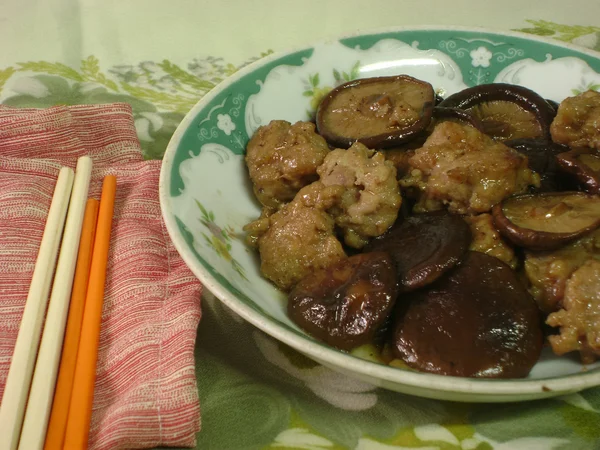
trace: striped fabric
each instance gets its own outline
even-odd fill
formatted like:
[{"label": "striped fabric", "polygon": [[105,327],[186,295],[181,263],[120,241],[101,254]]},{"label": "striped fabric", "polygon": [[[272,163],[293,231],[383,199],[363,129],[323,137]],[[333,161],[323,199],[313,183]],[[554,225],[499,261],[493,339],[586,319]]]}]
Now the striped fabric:
[{"label": "striped fabric", "polygon": [[194,347],[197,327],[201,314],[200,303],[201,285],[181,260],[168,236],[161,217],[158,195],[160,161],[142,161],[130,106],[122,104],[62,107],[39,110],[0,108],[0,399],[2,396],[21,317],[57,175],[61,165],[75,166],[77,157],[87,153],[93,158],[94,166],[90,195],[99,199],[103,175],[115,173],[118,181],[102,322],[89,449],[149,448],[160,445],[189,447],[195,445],[195,435],[200,426],[200,411],[194,371]]}]

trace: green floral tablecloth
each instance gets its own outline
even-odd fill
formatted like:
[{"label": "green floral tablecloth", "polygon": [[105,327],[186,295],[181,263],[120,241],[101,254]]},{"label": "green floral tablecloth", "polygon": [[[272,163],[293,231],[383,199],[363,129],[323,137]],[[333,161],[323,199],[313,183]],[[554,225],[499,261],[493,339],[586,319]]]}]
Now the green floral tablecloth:
[{"label": "green floral tablecloth", "polygon": [[[396,25],[463,25],[522,31],[600,50],[600,1],[509,1],[494,3],[472,0],[441,1],[357,0],[304,1],[184,0],[4,0],[0,12],[0,101],[8,106],[27,107],[122,101],[132,104],[138,135],[147,158],[161,158],[171,135],[188,110],[218,83],[244,65],[271,52],[341,34]],[[332,372],[273,340],[223,307],[209,292],[205,293],[196,349],[198,386],[202,410],[202,430],[198,435],[198,449],[406,449],[600,449],[600,387],[562,398],[517,404],[473,405],[434,401],[389,392]]]}]

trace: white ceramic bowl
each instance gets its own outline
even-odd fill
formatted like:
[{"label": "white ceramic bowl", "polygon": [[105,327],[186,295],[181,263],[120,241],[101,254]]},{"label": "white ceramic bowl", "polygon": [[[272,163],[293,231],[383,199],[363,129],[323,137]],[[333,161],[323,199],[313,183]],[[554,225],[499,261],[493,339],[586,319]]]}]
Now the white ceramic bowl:
[{"label": "white ceramic bowl", "polygon": [[348,79],[405,73],[430,82],[438,92],[447,95],[473,85],[492,82],[506,82],[530,87],[546,98],[558,101],[600,83],[600,55],[560,43],[513,33],[496,33],[478,29],[422,27],[408,29],[400,28],[350,36],[297,50],[269,56],[241,70],[211,91],[187,115],[174,134],[165,154],[160,181],[160,201],[168,232],[187,265],[212,293],[238,314],[265,332],[326,366],[392,390],[427,397],[460,401],[516,401],[554,396],[600,385],[600,363],[583,369],[576,358],[556,357],[546,351],[527,379],[513,380],[488,380],[451,377],[409,371],[365,360],[329,347],[306,335],[286,315],[285,296],[260,276],[258,256],[244,244],[242,226],[258,217],[260,208],[253,196],[243,158],[246,143],[257,128],[273,119],[305,120],[314,109],[323,92]]}]

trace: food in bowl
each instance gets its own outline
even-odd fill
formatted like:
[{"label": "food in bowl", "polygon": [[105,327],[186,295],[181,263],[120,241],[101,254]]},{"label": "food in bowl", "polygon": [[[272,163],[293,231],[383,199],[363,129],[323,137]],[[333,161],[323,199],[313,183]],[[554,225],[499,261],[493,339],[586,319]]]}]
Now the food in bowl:
[{"label": "food in bowl", "polygon": [[350,351],[362,345],[377,345],[384,361],[401,363],[420,371],[456,376],[513,378],[526,376],[539,358],[544,338],[542,320],[560,331],[547,339],[557,355],[579,350],[583,363],[600,357],[600,197],[596,192],[598,168],[594,165],[599,153],[600,94],[592,91],[564,100],[557,108],[529,89],[506,84],[486,85],[465,89],[435,104],[434,89],[429,83],[403,75],[359,80],[342,84],[325,96],[317,109],[316,122],[289,123],[278,119],[258,129],[247,144],[245,159],[256,198],[263,206],[261,217],[246,226],[247,241],[259,251],[262,275],[288,294],[288,312],[292,320],[311,335],[339,349]]}]

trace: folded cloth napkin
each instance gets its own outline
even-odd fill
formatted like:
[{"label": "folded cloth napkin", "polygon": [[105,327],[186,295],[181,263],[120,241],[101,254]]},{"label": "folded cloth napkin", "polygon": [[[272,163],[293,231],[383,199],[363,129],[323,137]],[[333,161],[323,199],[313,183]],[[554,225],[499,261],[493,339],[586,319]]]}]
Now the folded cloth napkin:
[{"label": "folded cloth napkin", "polygon": [[182,261],[169,238],[161,216],[158,194],[160,161],[143,161],[130,107],[124,104],[52,107],[47,110],[0,108],[0,399],[3,392],[36,258],[59,169],[63,165],[75,167],[78,156],[91,155],[94,165],[89,195],[99,199],[103,176],[114,173],[118,180],[109,257],[89,445],[90,449],[147,448],[161,445],[190,447],[195,445],[195,436],[200,427],[200,411],[196,383],[193,354],[197,328],[201,314],[200,303],[201,285]]}]

